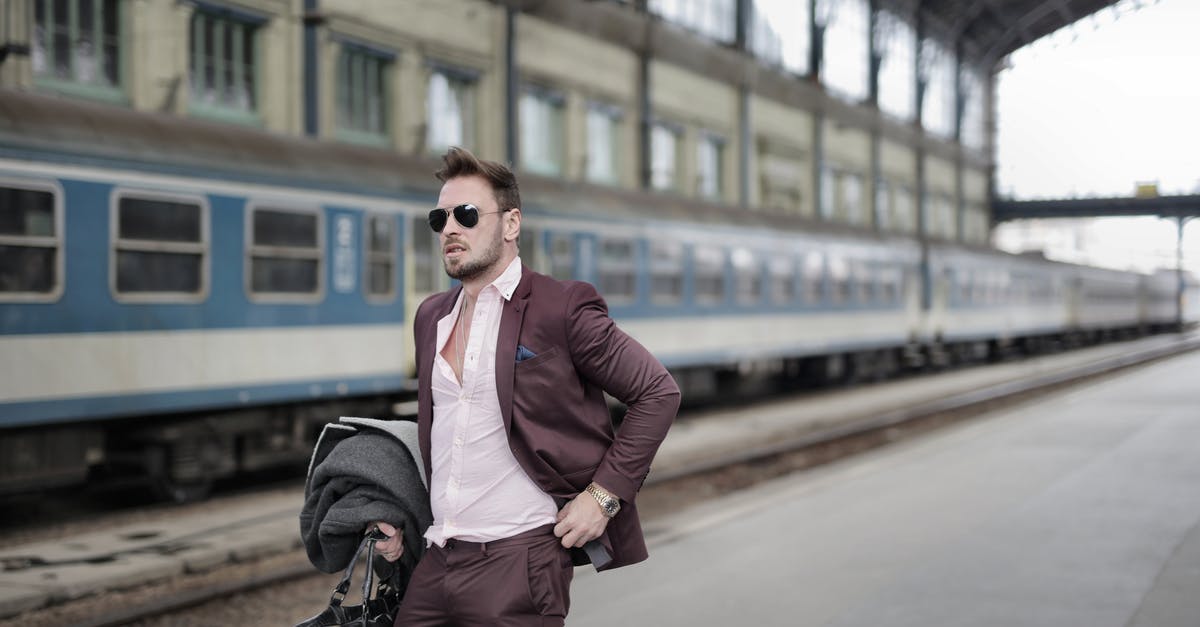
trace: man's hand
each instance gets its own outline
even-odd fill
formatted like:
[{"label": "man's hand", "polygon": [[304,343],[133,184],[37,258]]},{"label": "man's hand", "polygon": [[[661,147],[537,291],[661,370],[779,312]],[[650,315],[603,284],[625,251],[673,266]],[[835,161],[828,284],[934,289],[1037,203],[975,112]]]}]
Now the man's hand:
[{"label": "man's hand", "polygon": [[404,550],[403,541],[403,534],[397,533],[397,529],[393,525],[380,521],[371,525],[377,527],[389,538],[385,541],[380,541],[376,542],[375,547],[376,552],[389,562],[396,562],[402,555]]},{"label": "man's hand", "polygon": [[606,528],[609,520],[604,514],[597,500],[586,492],[582,492],[564,506],[557,514],[557,523],[554,529],[555,535],[561,538],[561,542],[564,548],[582,547],[589,541],[600,537]]}]

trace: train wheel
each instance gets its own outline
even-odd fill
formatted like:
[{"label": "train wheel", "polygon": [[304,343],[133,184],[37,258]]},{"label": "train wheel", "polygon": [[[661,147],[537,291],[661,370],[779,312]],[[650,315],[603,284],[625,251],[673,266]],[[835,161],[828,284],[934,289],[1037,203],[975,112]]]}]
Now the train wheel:
[{"label": "train wheel", "polygon": [[232,440],[211,433],[204,435],[193,433],[180,439],[158,443],[147,450],[147,465],[152,490],[157,497],[179,503],[199,501],[207,497],[216,478],[231,469]]}]

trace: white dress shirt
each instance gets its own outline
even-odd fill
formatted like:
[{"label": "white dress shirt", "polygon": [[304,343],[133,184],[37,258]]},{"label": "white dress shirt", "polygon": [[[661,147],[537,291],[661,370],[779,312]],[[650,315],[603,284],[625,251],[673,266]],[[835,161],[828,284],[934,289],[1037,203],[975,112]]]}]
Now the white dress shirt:
[{"label": "white dress shirt", "polygon": [[[441,355],[463,305],[464,290],[449,315],[438,321],[435,358],[431,384],[433,407],[431,442],[432,475],[430,485],[433,524],[425,534],[427,540],[442,547],[449,538],[480,542],[499,540],[556,521],[557,508],[552,498],[538,487],[519,466],[509,446],[498,401],[495,370],[498,335],[503,304],[510,299],[521,278],[521,262],[517,257],[496,280],[482,289],[475,304],[472,320],[462,322],[470,325],[469,339],[462,360],[462,384],[456,379],[452,365]],[[502,357],[516,360],[516,354]]]}]

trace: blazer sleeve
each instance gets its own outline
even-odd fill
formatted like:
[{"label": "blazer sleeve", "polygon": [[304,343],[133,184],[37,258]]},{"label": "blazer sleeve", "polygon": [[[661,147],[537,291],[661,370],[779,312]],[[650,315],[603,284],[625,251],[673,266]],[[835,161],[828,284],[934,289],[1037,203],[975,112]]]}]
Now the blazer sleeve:
[{"label": "blazer sleeve", "polygon": [[580,374],[626,405],[628,410],[613,442],[593,477],[593,481],[611,491],[625,502],[632,501],[649,471],[652,460],[676,415],[680,401],[679,387],[664,366],[638,342],[620,330],[608,314],[606,304],[591,284],[571,283],[566,296],[567,338],[573,363]]}]

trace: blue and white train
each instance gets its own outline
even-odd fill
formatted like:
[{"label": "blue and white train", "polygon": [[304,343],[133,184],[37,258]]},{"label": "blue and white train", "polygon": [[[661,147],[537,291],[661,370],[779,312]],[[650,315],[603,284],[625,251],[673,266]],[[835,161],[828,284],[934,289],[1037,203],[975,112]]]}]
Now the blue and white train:
[{"label": "blue and white train", "polygon": [[[426,215],[437,192],[433,158],[298,138],[21,92],[3,91],[0,105],[0,496],[116,475],[146,476],[168,496],[181,500],[199,497],[217,477],[305,459],[320,425],[340,414],[388,416],[411,405],[414,392],[410,321],[420,299],[447,286]],[[690,400],[819,380],[882,378],[907,366],[988,357],[1004,350],[1167,328],[1176,322],[1174,275],[1141,276],[951,245],[922,246],[906,236],[864,233],[803,220],[648,194],[529,177],[523,181],[522,259],[537,270],[598,285],[618,322],[672,368]]]}]

